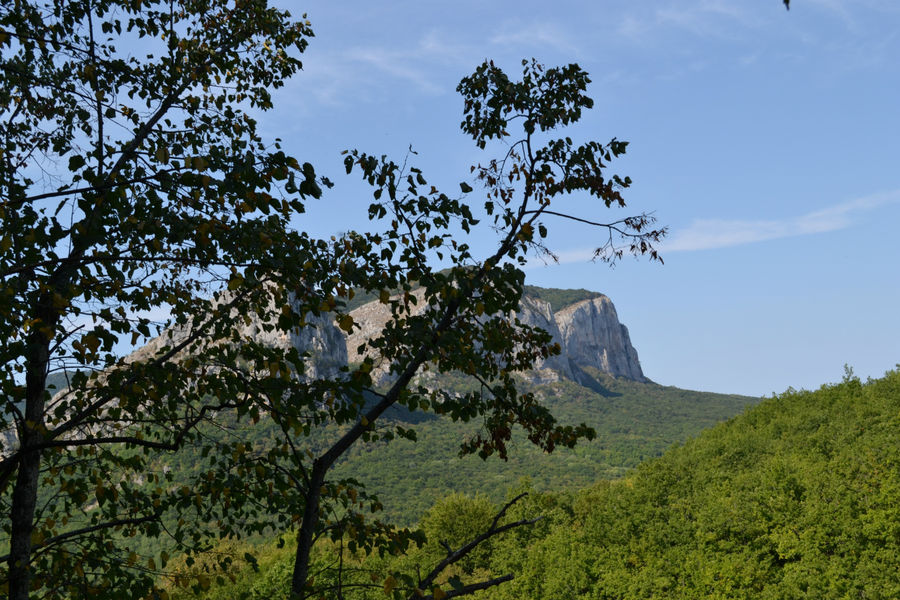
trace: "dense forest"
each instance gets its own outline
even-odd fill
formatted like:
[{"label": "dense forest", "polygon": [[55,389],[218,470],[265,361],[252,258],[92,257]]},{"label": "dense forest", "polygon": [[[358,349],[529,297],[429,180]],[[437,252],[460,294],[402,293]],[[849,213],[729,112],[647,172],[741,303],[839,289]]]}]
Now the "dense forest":
[{"label": "dense forest", "polygon": [[[565,380],[539,385],[522,383],[523,389],[536,392],[562,424],[587,423],[597,431],[597,438],[582,442],[572,449],[559,448],[549,455],[527,442],[521,430],[515,433],[508,460],[483,460],[476,456],[458,457],[460,440],[477,432],[478,424],[457,422],[436,415],[397,408],[388,413],[384,428],[400,426],[415,431],[416,440],[398,439],[369,443],[351,449],[335,470],[338,477],[352,477],[376,493],[383,507],[378,516],[405,527],[419,520],[428,508],[449,493],[483,493],[494,502],[502,501],[507,489],[528,476],[537,490],[578,489],[602,479],[616,479],[646,459],[661,455],[668,448],[735,414],[759,399],[743,396],[699,392],[611,377],[593,369],[594,389]],[[273,423],[265,419],[250,428],[220,418],[219,426],[208,431],[207,435],[242,440],[250,454],[278,435]],[[189,449],[178,454],[161,458],[156,468],[170,470],[187,481],[206,467],[204,459]],[[338,434],[336,428],[328,427],[313,432],[308,442],[313,450]],[[443,389],[465,391],[465,378],[446,375],[432,382]]]},{"label": "dense forest", "polygon": [[[580,490],[534,491],[509,509],[506,519],[542,516],[539,522],[490,541],[448,572],[434,596],[439,597],[464,581],[510,573],[514,580],[480,594],[488,600],[536,599],[761,598],[900,598],[900,445],[900,370],[864,383],[849,374],[841,382],[812,392],[788,390],[652,460],[646,461],[622,478],[598,482]],[[368,556],[336,545],[323,549],[316,560],[323,577],[334,576],[324,569],[343,557],[344,598],[403,597],[403,582],[415,581],[417,566],[431,564],[446,552],[443,542],[454,548],[489,523],[499,505],[483,495],[447,494],[420,521],[428,542],[403,556]],[[261,547],[226,545],[217,550],[242,556],[245,551],[257,555],[258,572],[245,565],[232,582],[209,580],[211,587],[202,598],[285,598],[291,553],[274,542]],[[532,487],[527,480],[508,492],[508,498]],[[184,570],[203,571],[202,563]]]}]

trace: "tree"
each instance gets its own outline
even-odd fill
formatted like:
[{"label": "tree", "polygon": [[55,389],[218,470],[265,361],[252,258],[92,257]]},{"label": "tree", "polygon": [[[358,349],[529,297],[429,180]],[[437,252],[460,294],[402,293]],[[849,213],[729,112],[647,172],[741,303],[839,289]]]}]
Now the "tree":
[{"label": "tree", "polygon": [[[152,595],[170,554],[166,543],[150,557],[135,553],[127,538],[165,539],[179,552],[202,551],[211,539],[300,525],[291,592],[301,598],[316,590],[308,572],[312,545],[323,534],[365,551],[402,552],[416,535],[366,517],[379,503],[353,480],[330,481],[331,466],[354,444],[416,434],[403,428],[382,426],[380,418],[394,404],[484,423],[481,432],[460,450],[504,457],[513,426],[523,426],[530,440],[548,451],[592,434],[587,427],[560,427],[532,395],[518,392],[515,375],[555,351],[547,334],[507,318],[522,296],[523,274],[514,267],[530,252],[544,251],[545,218],[574,218],[609,232],[596,256],[613,261],[627,252],[658,258],[652,244],[663,234],[646,214],[606,223],[566,213],[560,197],[577,191],[591,194],[606,206],[625,204],[620,192],[631,180],[603,174],[608,162],[625,151],[626,142],[574,144],[568,137],[541,141],[593,104],[585,94],[589,78],[577,65],[548,69],[527,61],[519,82],[487,62],[458,87],[466,102],[463,129],[482,150],[521,123],[518,140],[472,173],[485,192],[484,215],[499,234],[495,253],[480,260],[454,234],[482,226],[464,197],[474,188],[461,182],[461,195],[447,195],[428,185],[421,171],[353,150],[344,158],[348,173],[358,169],[375,190],[369,213],[374,229],[320,241],[291,228],[290,221],[331,182],[259,137],[247,110],[271,107],[270,91],[296,72],[311,29],[261,0],[139,1],[94,0],[21,2],[0,9],[2,124],[0,274],[2,430],[6,431],[0,462],[0,504],[6,569],[0,576],[12,599]],[[370,293],[390,308],[391,318],[381,333],[366,343],[373,355],[333,376],[312,371],[305,353],[249,335],[240,323],[256,322],[273,338],[335,324],[347,332],[356,327],[345,306],[355,293]],[[208,435],[229,419],[250,426],[263,420],[276,424],[281,436],[267,447]],[[429,387],[416,376],[427,370],[464,373],[476,384],[472,392],[457,397]],[[196,475],[188,482],[157,468],[159,456],[188,446],[199,451]],[[387,385],[374,385],[375,356],[390,365],[392,376]],[[67,374],[67,389],[55,395],[45,389],[49,373]],[[163,334],[135,355],[128,349],[157,332]],[[451,269],[434,271],[435,257],[451,262]],[[327,439],[309,445],[313,433]]]},{"label": "tree", "polygon": [[[518,307],[523,291],[523,273],[514,266],[525,261],[528,252],[549,252],[542,241],[548,233],[543,218],[570,219],[603,229],[608,235],[594,256],[613,262],[627,252],[659,259],[653,245],[666,231],[650,229],[654,218],[645,214],[605,223],[570,214],[561,205],[566,194],[581,192],[593,196],[606,207],[626,205],[620,191],[630,186],[630,179],[603,173],[609,161],[625,152],[627,143],[612,139],[607,145],[592,141],[577,145],[568,137],[550,138],[551,131],[577,121],[594,102],[584,93],[590,78],[576,65],[547,69],[534,61],[523,61],[522,80],[514,81],[490,61],[483,64],[457,87],[465,104],[462,129],[483,150],[493,139],[503,143],[503,155],[471,168],[476,183],[485,189],[484,214],[499,236],[495,253],[480,260],[472,255],[467,244],[457,242],[451,224],[466,232],[479,225],[470,206],[429,186],[421,170],[353,150],[344,158],[348,174],[357,168],[374,188],[369,218],[390,220],[390,228],[379,234],[347,234],[352,239],[368,239],[366,265],[379,265],[381,272],[368,275],[364,291],[377,292],[381,301],[391,307],[392,316],[381,333],[366,344],[391,365],[393,378],[381,393],[371,389],[374,360],[369,356],[347,378],[362,382],[358,392],[345,387],[335,409],[306,404],[313,416],[276,410],[274,419],[346,422],[352,426],[310,459],[293,450],[281,457],[293,463],[283,471],[302,472],[300,501],[303,506],[292,586],[293,595],[301,599],[311,593],[308,571],[312,545],[321,527],[320,491],[350,489],[356,482],[340,482],[335,489],[325,486],[327,474],[339,457],[356,442],[414,434],[404,429],[376,431],[375,425],[387,409],[397,403],[411,410],[429,410],[459,420],[483,419],[482,433],[461,445],[460,454],[505,455],[513,426],[524,427],[530,441],[550,452],[558,445],[571,446],[581,437],[594,435],[587,426],[561,427],[532,394],[518,392],[515,375],[557,351],[546,333],[507,317]],[[409,541],[389,534],[379,543],[383,528],[362,529],[359,516],[347,511],[344,524],[328,523],[336,538],[351,530],[368,546],[395,549]],[[479,385],[473,391],[459,396],[415,381],[416,374],[426,370],[462,373]],[[438,272],[431,268],[438,258],[449,261],[453,267]],[[522,126],[515,142],[507,143],[513,123]],[[463,194],[474,191],[469,182],[461,182]],[[363,391],[375,396],[375,401],[366,406]],[[344,506],[361,505],[352,498]]]},{"label": "tree", "polygon": [[[288,220],[303,209],[302,199],[322,193],[314,171],[260,138],[246,108],[269,109],[271,91],[302,66],[298,58],[311,34],[308,24],[255,0],[163,1],[62,0],[6,3],[0,9],[0,195],[0,301],[2,352],[0,429],[5,430],[0,475],[4,569],[0,577],[11,598],[50,597],[143,595],[152,584],[160,555],[146,563],[112,541],[115,536],[161,536],[161,516],[189,501],[147,465],[154,454],[176,450],[194,436],[197,423],[224,407],[257,413],[238,372],[222,367],[235,359],[231,313],[269,315],[286,279],[298,280],[294,264],[303,264],[314,251],[313,241],[289,229]],[[121,348],[152,336],[154,311],[169,312],[184,335],[164,341],[143,361],[123,361]],[[45,388],[48,373],[67,373],[69,390],[52,398]],[[209,293],[225,286],[233,292],[213,300]],[[248,357],[267,349],[250,345],[240,351]],[[189,523],[177,526],[172,536],[186,536]]]}]

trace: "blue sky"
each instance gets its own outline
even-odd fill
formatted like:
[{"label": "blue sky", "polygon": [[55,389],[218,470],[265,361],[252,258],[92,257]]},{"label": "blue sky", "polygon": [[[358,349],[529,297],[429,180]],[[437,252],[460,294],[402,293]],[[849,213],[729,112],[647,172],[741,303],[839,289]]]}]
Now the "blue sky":
[{"label": "blue sky", "polygon": [[[411,144],[428,179],[451,191],[468,175],[468,165],[487,158],[458,130],[462,106],[455,89],[458,81],[488,57],[515,74],[522,59],[534,57],[548,66],[576,62],[591,74],[595,107],[571,133],[573,139],[629,140],[628,154],[612,170],[635,180],[624,210],[598,209],[585,199],[569,198],[566,210],[603,220],[651,210],[671,232],[662,249],[665,265],[627,259],[612,268],[588,260],[597,232],[552,221],[550,243],[562,258],[559,265],[532,264],[526,272],[530,284],[558,287],[583,287],[609,294],[629,329],[646,375],[661,384],[693,389],[761,395],[839,380],[847,363],[861,376],[879,376],[900,361],[900,288],[897,245],[900,208],[900,4],[894,0],[795,0],[789,13],[779,0],[663,0],[575,2],[343,2],[283,3],[298,15],[305,10],[316,34],[304,56],[304,70],[275,95],[276,109],[260,117],[263,134],[282,137],[287,149],[337,183],[296,225],[322,235],[366,226],[367,190],[343,174],[340,151],[349,147],[402,159]],[[471,241],[486,251],[493,238],[487,233]]]}]

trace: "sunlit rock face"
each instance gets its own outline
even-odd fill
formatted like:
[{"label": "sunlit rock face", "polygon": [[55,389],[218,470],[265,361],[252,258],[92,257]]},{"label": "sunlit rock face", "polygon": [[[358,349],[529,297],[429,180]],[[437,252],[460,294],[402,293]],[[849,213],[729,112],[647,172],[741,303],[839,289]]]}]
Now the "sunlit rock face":
[{"label": "sunlit rock face", "polygon": [[[347,347],[343,333],[336,325],[331,315],[325,314],[318,316],[306,314],[307,327],[286,331],[264,323],[255,316],[247,318],[232,311],[231,318],[234,326],[237,339],[286,350],[293,347],[306,355],[304,377],[311,379],[323,379],[338,377],[341,369],[348,362]],[[186,325],[173,326],[125,358],[125,362],[149,360],[158,354],[166,347],[173,347],[189,336],[191,324]],[[299,310],[299,302],[292,300],[295,310]],[[225,302],[229,298],[226,293],[219,302]]]},{"label": "sunlit rock face", "polygon": [[[524,324],[542,329],[553,337],[553,342],[559,344],[561,349],[563,348],[563,339],[550,304],[545,301],[533,297],[523,296],[519,310],[512,316]],[[561,378],[565,379],[578,380],[577,375],[564,352],[559,355],[552,356],[536,365],[534,370],[526,377],[535,383],[545,383],[557,381]]]},{"label": "sunlit rock face", "polygon": [[[631,344],[627,328],[619,322],[615,308],[609,297],[598,295],[553,312],[550,303],[532,296],[524,296],[517,311],[509,315],[526,325],[540,328],[548,332],[560,347],[561,354],[549,357],[524,376],[535,383],[545,383],[564,379],[582,383],[591,378],[581,369],[594,368],[609,375],[640,381],[648,381],[643,375],[636,350]],[[307,327],[290,332],[264,326],[259,320],[235,317],[234,322],[239,338],[286,349],[292,347],[307,355],[305,378],[337,378],[344,364],[361,362],[366,355],[375,360],[373,375],[377,383],[383,383],[390,378],[390,365],[379,357],[376,350],[366,346],[366,342],[379,335],[391,315],[390,306],[374,300],[351,311],[355,326],[351,334],[347,335],[335,325],[332,314],[317,316],[307,315]],[[146,360],[158,353],[163,346],[172,346],[187,335],[187,326],[172,328],[129,356],[125,361]],[[425,309],[424,290],[418,289],[410,293],[417,298],[412,313],[417,314]]]},{"label": "sunlit rock face", "polygon": [[[615,307],[608,297],[601,295],[568,306],[554,313],[549,303],[534,297],[524,296],[518,310],[510,316],[529,326],[538,327],[548,332],[561,349],[560,355],[553,356],[536,365],[526,377],[537,384],[566,379],[581,383],[588,376],[581,368],[591,367],[610,375],[643,382],[649,380],[643,375],[637,353],[631,343],[627,328],[619,322]],[[359,362],[367,354],[376,360],[376,380],[387,375],[389,365],[382,364],[369,348],[358,354],[358,348],[380,332],[390,315],[389,307],[375,300],[356,309],[351,314],[357,327],[346,339],[346,352],[351,362]],[[425,305],[420,297],[419,310]]]},{"label": "sunlit rock face", "polygon": [[643,374],[637,353],[631,343],[627,328],[619,322],[615,308],[611,300],[605,295],[585,300],[564,308],[554,314],[554,319],[559,332],[563,354],[580,367],[593,367],[604,373],[637,381],[647,381]]}]

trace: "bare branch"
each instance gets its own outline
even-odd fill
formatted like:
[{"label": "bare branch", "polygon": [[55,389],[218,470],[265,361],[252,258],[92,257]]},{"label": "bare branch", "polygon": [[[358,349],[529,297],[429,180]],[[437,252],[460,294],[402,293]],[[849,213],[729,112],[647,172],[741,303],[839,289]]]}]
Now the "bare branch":
[{"label": "bare branch", "polygon": [[[531,519],[525,519],[502,525],[498,524],[510,507],[523,498],[528,493],[522,493],[506,503],[496,515],[488,529],[455,551],[448,551],[448,555],[439,563],[432,570],[420,583],[419,589],[424,590],[430,588],[434,581],[446,568],[462,559],[475,548],[485,541],[505,531],[525,525],[530,525],[539,521],[542,517]],[[464,593],[469,593],[507,581],[513,578],[511,574],[479,584],[472,584],[471,590]],[[451,593],[457,596],[463,595],[462,590],[447,593],[447,597],[452,597]],[[410,600],[421,597],[414,593],[409,596]]]}]

